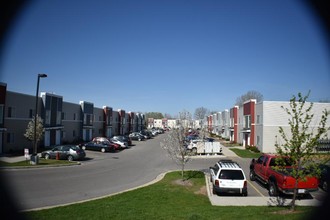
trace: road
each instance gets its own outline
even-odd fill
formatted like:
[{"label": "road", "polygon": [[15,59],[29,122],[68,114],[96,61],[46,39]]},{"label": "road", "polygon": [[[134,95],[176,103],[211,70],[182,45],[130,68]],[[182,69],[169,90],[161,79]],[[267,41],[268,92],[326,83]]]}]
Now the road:
[{"label": "road", "polygon": [[[87,151],[87,159],[82,161],[82,165],[66,167],[46,168],[20,169],[13,169],[4,170],[3,174],[3,178],[10,187],[9,191],[14,199],[17,203],[19,209],[26,210],[53,206],[87,200],[116,193],[140,186],[153,180],[160,174],[172,170],[180,169],[171,159],[166,156],[159,143],[166,134],[161,134],[152,139],[140,142],[134,140],[132,147],[116,153],[104,153],[92,151]],[[191,160],[187,169],[206,169],[217,161],[216,157],[212,162],[206,159]]]},{"label": "road", "polygon": [[[87,159],[83,161],[81,165],[65,167],[23,169],[10,169],[4,170],[3,176],[10,188],[9,190],[15,201],[17,201],[17,205],[20,210],[26,210],[43,208],[84,201],[113,194],[131,189],[148,183],[154,180],[159,175],[168,171],[181,169],[165,154],[159,143],[166,134],[161,134],[152,139],[140,142],[134,141],[132,147],[116,153],[104,153],[92,151],[87,151]],[[187,163],[186,169],[200,170],[208,172],[208,168],[216,163],[220,157],[204,156],[206,157],[196,157]],[[268,195],[267,189],[256,182],[248,181],[248,188],[249,196],[258,196],[262,197]],[[248,175],[249,164],[250,160],[237,157],[230,157],[241,165],[246,175]]]}]

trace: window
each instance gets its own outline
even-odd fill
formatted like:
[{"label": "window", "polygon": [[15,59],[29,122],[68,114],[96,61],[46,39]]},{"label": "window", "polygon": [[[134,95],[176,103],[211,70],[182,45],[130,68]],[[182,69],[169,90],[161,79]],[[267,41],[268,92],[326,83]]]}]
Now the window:
[{"label": "window", "polygon": [[48,125],[50,124],[51,118],[50,119],[51,111],[50,110],[46,110],[45,113],[45,124]]},{"label": "window", "polygon": [[257,124],[260,124],[260,115],[257,115]]},{"label": "window", "polygon": [[244,176],[241,170],[222,170],[219,175],[219,179],[223,179],[238,180],[244,180]]},{"label": "window", "polygon": [[14,133],[7,133],[7,143],[13,144],[14,142]]},{"label": "window", "polygon": [[29,118],[33,118],[33,109],[30,109],[29,112]]},{"label": "window", "polygon": [[3,112],[4,108],[4,105],[0,105],[0,124],[3,124],[3,120],[4,110]]},{"label": "window", "polygon": [[57,125],[61,124],[61,121],[62,117],[61,119],[62,115],[61,111],[57,111],[56,123]]},{"label": "window", "polygon": [[73,116],[73,120],[76,120],[76,113],[74,113]]},{"label": "window", "polygon": [[62,120],[65,120],[65,113],[63,111],[61,115]]},{"label": "window", "polygon": [[8,115],[6,115],[10,118],[15,117],[15,108],[13,107],[8,107]]},{"label": "window", "polygon": [[249,129],[250,127],[251,120],[250,122],[251,119],[251,116],[249,115],[245,115],[244,118],[244,128]]},{"label": "window", "polygon": [[260,136],[257,136],[257,145],[260,145]]}]

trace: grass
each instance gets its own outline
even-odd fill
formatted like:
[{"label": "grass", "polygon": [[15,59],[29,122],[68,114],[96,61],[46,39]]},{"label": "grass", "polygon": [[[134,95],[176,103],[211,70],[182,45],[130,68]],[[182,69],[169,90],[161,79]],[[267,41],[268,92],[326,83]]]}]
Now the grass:
[{"label": "grass", "polygon": [[284,220],[301,219],[312,214],[315,209],[314,207],[297,207],[296,212],[292,213],[287,213],[288,207],[249,206],[245,207],[237,206],[212,206],[205,191],[205,178],[203,173],[199,171],[185,171],[186,180],[181,182],[181,172],[172,172],[165,175],[164,179],[152,185],[101,199],[83,203],[43,210],[25,212],[27,218],[40,220],[45,219],[49,220],[52,219],[86,219],[90,220],[95,219],[118,219],[122,220],[129,219],[144,219],[142,220],[155,219],[159,220],[166,219],[254,219],[279,219]]},{"label": "grass", "polygon": [[38,167],[48,165],[66,165],[75,164],[78,162],[71,162],[67,160],[56,160],[52,159],[46,160],[42,158],[39,158],[39,162],[38,165],[34,165],[30,164],[30,160],[26,160],[17,162],[10,163],[2,161],[0,161],[0,167]]},{"label": "grass", "polygon": [[259,153],[244,149],[230,148],[229,149],[236,153],[239,157],[246,158],[257,158],[263,154],[261,153]]}]

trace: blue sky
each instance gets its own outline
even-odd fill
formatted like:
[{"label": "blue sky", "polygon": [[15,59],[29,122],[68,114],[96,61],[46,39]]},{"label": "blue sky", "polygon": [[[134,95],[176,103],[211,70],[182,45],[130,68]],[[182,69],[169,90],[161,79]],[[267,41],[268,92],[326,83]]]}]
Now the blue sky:
[{"label": "blue sky", "polygon": [[330,69],[328,45],[322,27],[310,9],[300,1],[273,0],[263,1],[192,0],[188,1],[178,0],[131,1],[93,0],[48,0],[46,1],[34,1],[26,7],[17,19],[9,34],[3,51],[0,69],[0,81],[7,83],[7,90],[28,94],[35,95],[38,73],[46,73],[48,77],[40,80],[40,91],[53,93],[63,96],[64,101],[75,103],[86,101],[94,103],[95,107],[110,106],[115,110],[120,109],[136,112],[160,112],[174,116],[184,110],[194,113],[196,108],[203,107],[213,111],[221,111],[232,108],[237,98],[251,90],[259,91],[268,101],[286,101],[299,92],[306,94],[311,89],[310,101],[330,100]]}]

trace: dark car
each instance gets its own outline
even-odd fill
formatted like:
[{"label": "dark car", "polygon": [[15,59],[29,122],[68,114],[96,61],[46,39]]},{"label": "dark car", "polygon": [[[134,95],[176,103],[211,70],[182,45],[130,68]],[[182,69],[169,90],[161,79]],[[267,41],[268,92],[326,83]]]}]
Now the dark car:
[{"label": "dark car", "polygon": [[50,150],[48,150],[41,152],[41,157],[45,158],[46,159],[65,159],[71,161],[76,160],[80,160],[84,158],[85,158],[86,154],[85,151],[78,146],[74,145],[59,145]]},{"label": "dark car", "polygon": [[330,165],[328,164],[322,164],[321,166],[320,164],[321,174],[319,180],[319,187],[325,191],[328,192],[328,186],[330,179]]},{"label": "dark car", "polygon": [[120,148],[121,147],[117,144],[113,143],[109,141],[91,141],[87,143],[83,145],[82,144],[82,149],[87,150],[91,150],[105,152],[114,152]]},{"label": "dark car", "polygon": [[129,134],[129,136],[132,140],[136,140],[141,141],[145,139],[145,137],[141,134],[137,132],[132,132],[134,133]]}]

